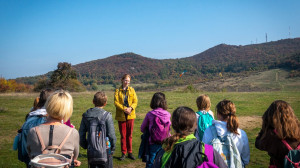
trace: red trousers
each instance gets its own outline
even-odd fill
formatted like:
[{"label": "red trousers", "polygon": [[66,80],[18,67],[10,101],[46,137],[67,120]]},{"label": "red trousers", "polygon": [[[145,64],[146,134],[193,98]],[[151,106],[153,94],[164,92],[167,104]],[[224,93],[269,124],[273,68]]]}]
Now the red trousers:
[{"label": "red trousers", "polygon": [[130,120],[124,121],[118,121],[119,129],[121,136],[121,152],[124,154],[128,153],[132,153],[132,138],[134,122],[134,119]]}]

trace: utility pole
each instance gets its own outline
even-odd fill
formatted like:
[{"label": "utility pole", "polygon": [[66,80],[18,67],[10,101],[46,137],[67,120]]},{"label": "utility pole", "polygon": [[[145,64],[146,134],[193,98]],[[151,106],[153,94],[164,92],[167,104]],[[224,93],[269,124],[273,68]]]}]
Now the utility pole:
[{"label": "utility pole", "polygon": [[267,32],[266,34],[266,43],[267,41]]}]

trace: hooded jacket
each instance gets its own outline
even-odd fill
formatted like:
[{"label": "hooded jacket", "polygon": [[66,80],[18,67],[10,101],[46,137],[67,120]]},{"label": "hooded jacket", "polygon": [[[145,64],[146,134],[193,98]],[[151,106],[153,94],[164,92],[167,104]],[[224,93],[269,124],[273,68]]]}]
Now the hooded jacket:
[{"label": "hooded jacket", "polygon": [[[83,113],[79,131],[80,139],[80,146],[85,149],[87,149],[88,143],[86,138],[86,134],[89,130],[89,121],[97,117],[102,117],[105,111],[104,109],[96,107],[88,109],[85,113]],[[112,118],[112,114],[110,112],[105,119],[106,131],[106,135],[109,139],[111,144],[111,151],[115,151],[116,139],[114,125]]]},{"label": "hooded jacket", "polygon": [[[158,108],[148,112],[145,117],[141,126],[141,132],[145,133],[143,132],[147,131],[145,130],[147,127],[150,133],[151,127],[152,129],[153,124],[155,121],[155,117],[159,117],[160,119],[164,124],[169,122],[170,123],[169,125],[171,125],[171,121],[170,120],[171,114],[167,111],[161,108]],[[154,144],[151,140],[151,134],[149,137],[149,145]],[[169,127],[170,130],[170,126]]]},{"label": "hooded jacket", "polygon": [[[165,165],[165,168],[193,168],[199,166],[202,162],[201,156],[202,148],[202,142],[201,142],[196,139],[186,141],[182,142],[175,145],[171,155]],[[226,164],[220,155],[217,151],[213,150],[213,163],[217,165],[218,167],[223,168],[227,168]],[[153,168],[161,168],[162,164],[162,157],[165,152],[162,148],[157,154],[153,166]]]},{"label": "hooded jacket", "polygon": [[[250,156],[250,152],[248,138],[246,132],[238,128],[237,132],[240,134],[233,134],[232,138],[234,143],[236,144],[237,149],[238,149],[241,156],[241,159],[243,163],[243,165],[245,165],[249,164]],[[213,137],[212,131],[212,127],[216,127],[217,135],[220,136],[224,136],[231,133],[227,129],[227,123],[223,121],[215,120],[212,121],[212,126],[208,127],[205,131],[204,133],[203,140],[202,141],[207,144],[211,144],[211,141],[217,137]]]},{"label": "hooded jacket", "polygon": [[114,101],[114,103],[116,107],[116,114],[115,119],[118,121],[124,121],[137,118],[136,117],[135,110],[137,106],[138,101],[137,96],[135,91],[132,87],[128,86],[126,94],[128,97],[128,101],[129,107],[133,108],[132,109],[131,113],[127,116],[127,120],[124,111],[125,107],[126,108],[128,107],[124,106],[125,91],[123,89],[121,85],[120,88],[115,90]]}]

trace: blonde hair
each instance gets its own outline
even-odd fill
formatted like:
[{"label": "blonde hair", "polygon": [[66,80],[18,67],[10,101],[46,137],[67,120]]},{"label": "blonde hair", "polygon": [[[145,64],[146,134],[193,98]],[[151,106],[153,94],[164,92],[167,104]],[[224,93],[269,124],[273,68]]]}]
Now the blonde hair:
[{"label": "blonde hair", "polygon": [[72,97],[68,92],[61,90],[54,92],[47,100],[45,105],[47,112],[49,116],[55,119],[63,120],[65,122],[71,117],[73,110],[73,101]]},{"label": "blonde hair", "polygon": [[201,95],[196,99],[196,103],[198,108],[198,110],[203,110],[207,111],[210,110],[211,104],[211,103],[210,99],[207,95],[203,94]]}]

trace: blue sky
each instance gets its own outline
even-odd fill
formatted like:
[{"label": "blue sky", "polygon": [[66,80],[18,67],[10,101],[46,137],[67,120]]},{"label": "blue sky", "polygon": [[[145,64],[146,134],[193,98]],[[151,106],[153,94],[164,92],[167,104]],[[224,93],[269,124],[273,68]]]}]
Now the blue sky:
[{"label": "blue sky", "polygon": [[114,0],[110,1],[90,0],[86,1],[80,0],[0,0],[0,75],[6,79],[44,74],[50,71],[55,70],[58,62],[68,62],[73,65],[93,60],[100,59],[126,52],[133,52],[146,57],[159,59],[188,57],[202,52],[221,43],[232,45],[244,45],[266,42],[266,32],[270,41],[276,41],[282,39],[300,37],[300,0],[294,0],[191,0],[187,1],[179,0]]}]

